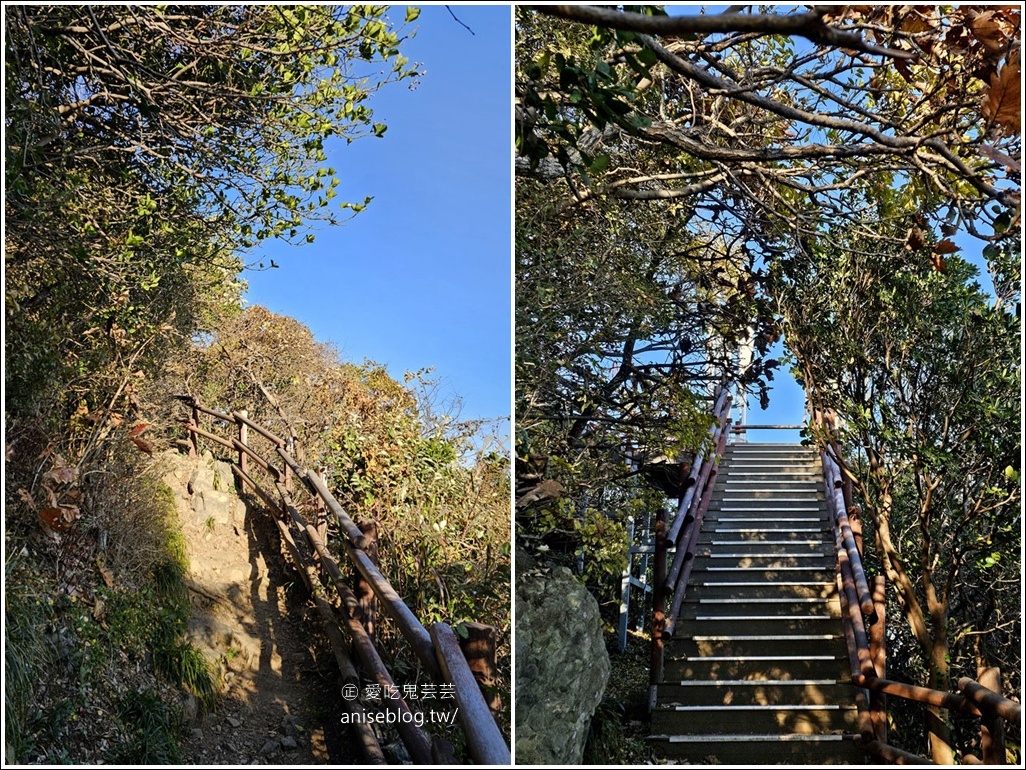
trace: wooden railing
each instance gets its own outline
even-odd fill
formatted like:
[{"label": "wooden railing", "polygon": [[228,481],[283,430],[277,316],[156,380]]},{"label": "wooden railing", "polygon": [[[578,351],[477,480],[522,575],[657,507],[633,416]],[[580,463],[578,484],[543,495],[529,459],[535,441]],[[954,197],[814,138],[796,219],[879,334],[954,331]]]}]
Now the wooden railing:
[{"label": "wooden railing", "polygon": [[[494,629],[480,624],[466,624],[468,637],[463,644],[449,625],[440,622],[424,627],[376,565],[376,532],[373,524],[356,524],[330,492],[322,476],[300,465],[293,455],[295,449],[282,438],[249,419],[245,411],[220,412],[202,405],[194,396],[175,396],[192,410],[188,424],[190,456],[198,454],[201,437],[237,453],[232,467],[241,491],[249,489],[277,514],[274,521],[300,576],[311,595],[341,672],[340,689],[358,687],[360,680],[350,652],[355,651],[365,675],[387,693],[398,696],[383,699],[386,708],[396,713],[393,723],[412,760],[418,764],[455,764],[453,746],[443,738],[429,735],[399,692],[374,643],[375,605],[384,609],[433,681],[451,687],[470,757],[478,764],[510,765],[511,754],[495,721],[496,700],[490,706],[480,687],[494,679],[494,643],[490,655],[470,652],[494,639]],[[344,696],[339,702],[353,714],[352,721],[369,764],[385,764],[381,747],[358,699]],[[355,585],[350,587],[327,545],[327,512],[334,516],[341,531],[340,549],[357,574]],[[294,479],[300,479],[317,502],[321,513],[313,523],[304,517],[294,501]],[[203,415],[236,427],[239,437],[226,438],[200,428]],[[277,457],[272,461],[259,453],[248,443],[251,430],[266,440]],[[259,467],[268,481],[257,483],[250,464]],[[338,602],[329,597],[332,588]]]},{"label": "wooden railing", "polygon": [[[674,520],[667,531],[666,512],[661,510],[658,515],[655,530],[655,548],[652,640],[651,645],[650,684],[653,688],[662,679],[664,639],[672,637],[686,593],[686,589],[694,563],[699,534],[705,514],[708,509],[720,459],[724,452],[731,431],[730,420],[731,395],[725,385],[721,385],[714,396],[713,416],[715,421],[710,431],[710,440],[714,448],[711,456],[702,451],[696,455]],[[668,551],[675,547],[674,559],[667,571]],[[670,609],[666,609],[667,595],[674,597]]]},{"label": "wooden railing", "polygon": [[[885,578],[877,576],[871,589],[862,564],[862,536],[858,509],[852,505],[850,488],[830,452],[821,452],[827,502],[835,532],[842,620],[847,644],[852,683],[856,689],[855,698],[858,709],[861,746],[868,753],[895,764],[936,764],[930,760],[890,745],[887,741],[886,696],[894,697],[980,717],[982,763],[997,765],[1006,764],[1004,733],[1006,719],[1021,730],[1021,705],[1000,695],[1000,672],[992,667],[980,675],[990,687],[968,678],[958,679],[956,692],[947,692],[890,680],[884,678],[886,661],[884,625],[885,621]],[[966,764],[979,764],[981,759],[969,754],[961,759]]]}]

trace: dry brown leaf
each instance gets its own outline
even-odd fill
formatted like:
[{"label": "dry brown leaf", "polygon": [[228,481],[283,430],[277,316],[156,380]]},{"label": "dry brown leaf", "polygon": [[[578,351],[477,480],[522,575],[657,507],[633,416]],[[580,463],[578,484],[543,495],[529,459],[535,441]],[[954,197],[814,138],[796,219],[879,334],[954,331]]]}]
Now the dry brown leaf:
[{"label": "dry brown leaf", "polygon": [[996,74],[991,75],[982,107],[984,114],[990,123],[998,128],[1002,134],[1019,134],[1021,130],[1021,72],[1020,57],[1017,50]]},{"label": "dry brown leaf", "polygon": [[50,507],[58,507],[59,503],[57,494],[51,487],[44,483],[41,486],[41,487],[46,496],[48,503]]},{"label": "dry brown leaf", "polygon": [[935,254],[950,254],[959,251],[960,247],[948,238],[945,238],[934,245],[932,249]]},{"label": "dry brown leaf", "polygon": [[106,586],[112,590],[114,587],[114,577],[112,572],[106,568],[101,559],[97,558],[97,568]]},{"label": "dry brown leaf", "polygon": [[906,238],[905,247],[906,249],[915,250],[921,249],[925,244],[925,236],[922,230],[919,227],[915,226],[910,229]]},{"label": "dry brown leaf", "polygon": [[995,10],[988,9],[977,13],[968,12],[968,25],[973,34],[987,50],[992,52],[1002,50],[1009,41],[1002,27],[997,19]]},{"label": "dry brown leaf", "polygon": [[53,468],[44,474],[43,478],[54,481],[61,484],[74,483],[78,477],[78,468],[73,466],[63,466]]},{"label": "dry brown leaf", "polygon": [[930,259],[932,268],[941,274],[946,274],[947,270],[947,266],[946,261],[942,255],[937,253],[932,253]]},{"label": "dry brown leaf", "polygon": [[934,10],[929,6],[904,6],[899,11],[902,15],[898,27],[900,31],[912,34],[935,30],[939,25],[934,15]]},{"label": "dry brown leaf", "polygon": [[79,509],[74,506],[59,506],[55,507],[47,507],[39,509],[38,513],[42,521],[47,528],[57,533],[64,533],[70,530],[79,516]]},{"label": "dry brown leaf", "polygon": [[134,445],[141,451],[151,456],[153,455],[155,447],[153,443],[140,436],[129,436]]},{"label": "dry brown leaf", "polygon": [[16,493],[22,501],[26,503],[32,510],[36,510],[37,507],[35,501],[27,490],[23,488],[19,488]]}]

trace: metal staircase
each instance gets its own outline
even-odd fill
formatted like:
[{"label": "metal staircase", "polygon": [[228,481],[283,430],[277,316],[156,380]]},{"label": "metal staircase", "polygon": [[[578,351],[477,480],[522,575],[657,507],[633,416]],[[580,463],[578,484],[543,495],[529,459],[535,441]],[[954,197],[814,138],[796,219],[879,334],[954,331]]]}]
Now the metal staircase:
[{"label": "metal staircase", "polygon": [[818,454],[797,444],[735,443],[725,450],[695,552],[695,561],[674,636],[665,641],[662,680],[656,685],[650,738],[656,753],[669,759],[737,764],[862,764],[866,756],[856,748],[857,715],[838,600],[835,541],[823,493],[822,468]]}]

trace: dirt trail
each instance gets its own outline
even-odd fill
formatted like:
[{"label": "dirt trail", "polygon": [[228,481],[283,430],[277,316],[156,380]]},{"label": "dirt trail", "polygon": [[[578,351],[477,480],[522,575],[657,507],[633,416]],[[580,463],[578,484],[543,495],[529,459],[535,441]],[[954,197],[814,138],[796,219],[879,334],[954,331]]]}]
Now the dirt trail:
[{"label": "dirt trail", "polygon": [[316,618],[308,610],[302,585],[281,554],[277,529],[266,513],[251,500],[248,506],[234,494],[230,467],[207,456],[194,461],[171,455],[165,481],[175,490],[191,568],[190,587],[194,616],[190,626],[191,641],[219,666],[223,696],[215,712],[194,714],[191,730],[183,742],[183,761],[195,764],[348,764],[358,760],[348,749],[338,721],[337,672],[330,654],[322,644]]}]

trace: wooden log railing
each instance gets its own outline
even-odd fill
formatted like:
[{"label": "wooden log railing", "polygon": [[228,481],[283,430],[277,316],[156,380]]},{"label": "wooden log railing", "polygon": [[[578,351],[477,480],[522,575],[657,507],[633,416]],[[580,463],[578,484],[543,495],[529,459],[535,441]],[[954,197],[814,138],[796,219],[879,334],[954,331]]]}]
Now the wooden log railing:
[{"label": "wooden log railing", "polygon": [[[656,683],[662,679],[663,651],[665,640],[673,635],[685,595],[687,584],[694,563],[699,532],[710,501],[720,458],[724,451],[731,431],[730,422],[731,395],[725,384],[721,384],[714,396],[712,414],[715,421],[708,434],[714,450],[708,458],[703,450],[694,459],[686,487],[673,521],[668,527],[664,519],[657,521],[656,535],[650,677],[650,694],[654,697]],[[669,549],[675,549],[674,558],[668,570],[666,566]],[[666,609],[667,598],[671,594],[673,599],[670,609]]]},{"label": "wooden log railing", "polygon": [[[251,420],[245,411],[222,412],[203,405],[192,395],[178,395],[192,413],[187,423],[189,456],[198,456],[200,437],[235,453],[231,467],[241,491],[251,491],[273,512],[279,533],[320,617],[340,671],[340,688],[350,688],[359,681],[352,653],[359,659],[365,676],[396,697],[383,698],[385,708],[395,713],[394,725],[412,760],[418,764],[455,764],[452,745],[440,736],[429,736],[404,698],[398,696],[396,685],[375,646],[373,634],[375,622],[367,608],[375,604],[390,617],[424,669],[435,682],[451,688],[470,756],[476,764],[510,765],[512,756],[495,720],[498,704],[489,674],[495,674],[494,645],[490,645],[493,660],[480,660],[488,645],[475,647],[472,669],[451,626],[440,622],[424,627],[376,564],[376,538],[371,529],[365,533],[335,498],[320,475],[296,461],[291,443]],[[361,596],[347,582],[327,543],[327,531],[322,522],[306,520],[293,499],[292,479],[299,478],[312,494],[336,519],[342,532],[341,551],[357,574],[356,587]],[[369,764],[384,764],[384,755],[369,722],[363,719],[364,706],[353,697],[342,697],[340,703],[356,717],[351,721]],[[235,428],[238,436],[225,437],[199,427],[203,415]],[[252,431],[270,444],[277,458],[273,461],[253,448],[248,440]],[[494,629],[474,623],[476,636],[494,639]],[[270,478],[269,485],[254,477],[254,465]],[[337,603],[329,600],[328,587],[339,597]]]},{"label": "wooden log railing", "polygon": [[895,764],[934,764],[931,760],[887,744],[886,696],[980,717],[982,759],[969,754],[961,758],[964,764],[1004,765],[1007,761],[1004,737],[1006,722],[1021,732],[1021,705],[1000,695],[1000,673],[995,669],[986,669],[979,674],[990,687],[969,678],[958,679],[956,692],[948,692],[886,679],[884,668],[886,659],[883,628],[885,618],[884,579],[878,575],[871,590],[862,562],[861,532],[856,519],[849,516],[847,501],[851,496],[838,464],[828,451],[821,452],[827,503],[834,529],[836,543],[841,613],[856,701],[859,709],[859,744],[866,753]]}]

